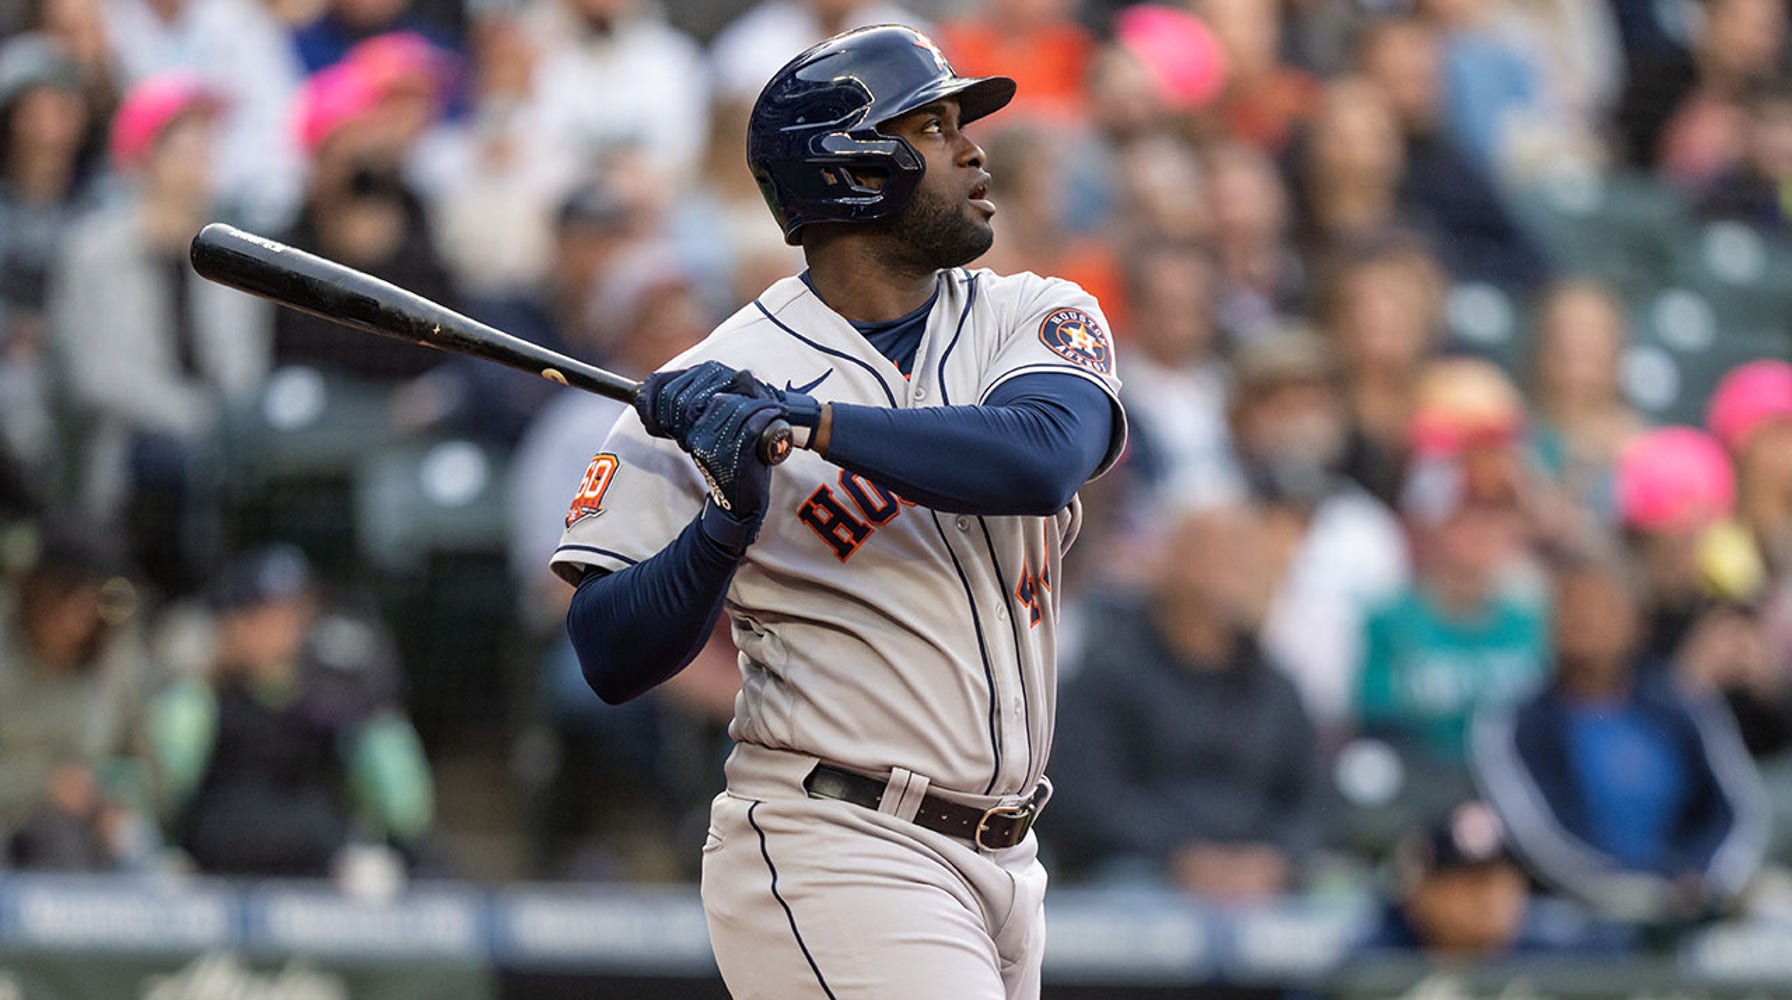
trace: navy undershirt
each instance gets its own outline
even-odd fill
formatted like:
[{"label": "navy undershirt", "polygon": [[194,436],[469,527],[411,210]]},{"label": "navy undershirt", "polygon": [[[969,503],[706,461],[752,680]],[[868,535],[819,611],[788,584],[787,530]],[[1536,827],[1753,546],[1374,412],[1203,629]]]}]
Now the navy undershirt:
[{"label": "navy undershirt", "polygon": [[[914,361],[929,318],[938,296],[937,283],[934,293],[924,305],[910,313],[892,320],[865,322],[847,320],[878,352],[892,362],[905,377],[911,375]],[[812,292],[816,291],[807,271],[799,276]]]}]

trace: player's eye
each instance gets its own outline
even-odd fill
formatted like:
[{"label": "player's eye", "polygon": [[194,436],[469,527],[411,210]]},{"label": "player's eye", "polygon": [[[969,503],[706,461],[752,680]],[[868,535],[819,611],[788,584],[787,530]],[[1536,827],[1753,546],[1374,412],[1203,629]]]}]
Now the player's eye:
[{"label": "player's eye", "polygon": [[944,128],[943,121],[938,118],[928,118],[923,127],[923,132],[943,132]]}]

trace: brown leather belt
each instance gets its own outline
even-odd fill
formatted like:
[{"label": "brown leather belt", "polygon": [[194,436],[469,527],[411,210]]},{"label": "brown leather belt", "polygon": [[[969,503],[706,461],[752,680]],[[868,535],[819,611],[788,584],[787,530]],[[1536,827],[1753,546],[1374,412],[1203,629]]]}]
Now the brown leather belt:
[{"label": "brown leather belt", "polygon": [[[1044,784],[1025,803],[983,809],[955,802],[933,795],[924,795],[912,822],[928,830],[970,841],[982,849],[993,850],[1012,847],[1020,843],[1029,831],[1042,804]],[[804,786],[811,797],[839,800],[874,810],[879,810],[887,782],[820,763],[804,779]]]}]

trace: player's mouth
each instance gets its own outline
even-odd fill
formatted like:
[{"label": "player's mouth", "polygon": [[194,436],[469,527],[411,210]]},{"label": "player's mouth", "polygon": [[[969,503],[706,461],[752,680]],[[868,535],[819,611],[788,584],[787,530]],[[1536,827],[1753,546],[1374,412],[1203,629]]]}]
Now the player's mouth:
[{"label": "player's mouth", "polygon": [[969,198],[971,205],[977,208],[989,216],[993,216],[996,212],[993,202],[988,199],[989,183],[987,177],[979,182],[969,191]]}]

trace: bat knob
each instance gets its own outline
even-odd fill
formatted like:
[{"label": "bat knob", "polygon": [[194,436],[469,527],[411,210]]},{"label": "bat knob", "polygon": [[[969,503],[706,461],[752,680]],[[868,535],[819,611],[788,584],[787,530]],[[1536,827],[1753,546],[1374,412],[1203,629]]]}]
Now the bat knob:
[{"label": "bat knob", "polygon": [[782,419],[774,419],[761,433],[758,444],[758,456],[763,463],[769,466],[775,466],[785,461],[790,455],[793,449],[792,431],[788,422]]}]

